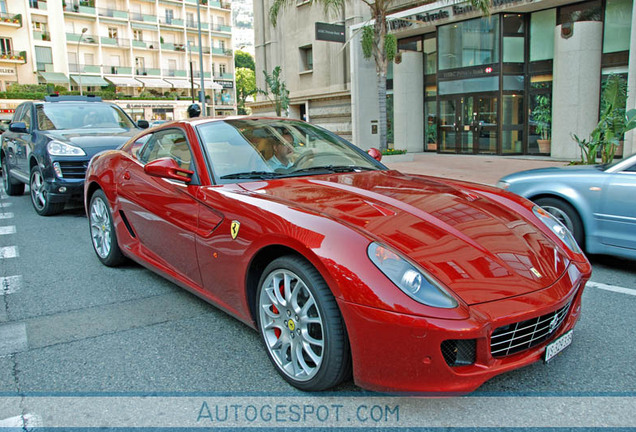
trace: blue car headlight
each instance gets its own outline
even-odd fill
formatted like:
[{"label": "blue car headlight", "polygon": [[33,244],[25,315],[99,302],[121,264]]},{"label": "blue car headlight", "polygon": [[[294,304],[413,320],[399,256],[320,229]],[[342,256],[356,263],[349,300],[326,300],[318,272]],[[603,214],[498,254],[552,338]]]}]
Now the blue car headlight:
[{"label": "blue car headlight", "polygon": [[574,238],[571,232],[558,220],[544,209],[536,205],[533,208],[533,212],[537,218],[547,226],[569,249],[575,253],[582,253],[581,249]]},{"label": "blue car headlight", "polygon": [[86,155],[83,149],[58,141],[54,140],[47,144],[47,149],[48,153],[52,156],[84,156]]},{"label": "blue car headlight", "polygon": [[391,250],[375,242],[370,244],[367,250],[369,259],[403,292],[416,301],[428,306],[448,309],[458,307],[457,301],[430,276]]}]

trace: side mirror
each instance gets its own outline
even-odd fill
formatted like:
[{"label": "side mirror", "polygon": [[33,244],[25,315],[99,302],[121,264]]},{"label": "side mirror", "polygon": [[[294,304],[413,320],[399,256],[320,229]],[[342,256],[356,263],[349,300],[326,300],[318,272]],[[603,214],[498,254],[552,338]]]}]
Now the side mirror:
[{"label": "side mirror", "polygon": [[28,133],[27,125],[23,122],[15,122],[10,124],[9,129],[11,132],[20,133]]},{"label": "side mirror", "polygon": [[370,148],[367,153],[373,158],[377,160],[377,161],[381,161],[382,157],[382,156],[381,152],[378,149],[374,148]]},{"label": "side mirror", "polygon": [[138,120],[137,122],[137,126],[142,129],[146,129],[150,126],[148,121],[146,120]]},{"label": "side mirror", "polygon": [[144,166],[144,172],[151,176],[181,181],[188,183],[192,180],[193,171],[181,168],[174,159],[167,157],[163,158],[157,159],[148,163]]}]

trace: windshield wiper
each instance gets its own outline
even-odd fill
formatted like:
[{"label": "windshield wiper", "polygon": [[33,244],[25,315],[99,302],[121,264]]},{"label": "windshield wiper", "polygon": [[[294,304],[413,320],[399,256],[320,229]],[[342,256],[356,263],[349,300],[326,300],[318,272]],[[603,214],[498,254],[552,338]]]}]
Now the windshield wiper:
[{"label": "windshield wiper", "polygon": [[287,175],[300,175],[306,173],[318,172],[327,173],[335,173],[356,172],[363,171],[376,170],[376,168],[370,167],[359,166],[351,165],[340,165],[336,166],[332,165],[328,165],[324,166],[319,166],[300,169],[291,172]]},{"label": "windshield wiper", "polygon": [[269,179],[276,178],[281,176],[281,174],[275,172],[263,171],[253,171],[247,172],[234,173],[226,175],[220,177],[220,179]]}]

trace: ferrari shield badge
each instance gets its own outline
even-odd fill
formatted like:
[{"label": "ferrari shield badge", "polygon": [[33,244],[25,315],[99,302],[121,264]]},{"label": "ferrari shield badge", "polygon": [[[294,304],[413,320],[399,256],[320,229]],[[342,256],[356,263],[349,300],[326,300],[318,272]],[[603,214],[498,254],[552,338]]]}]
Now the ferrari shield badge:
[{"label": "ferrari shield badge", "polygon": [[240,222],[239,222],[235,220],[231,222],[231,233],[232,239],[236,239],[236,238],[238,235],[240,227]]}]

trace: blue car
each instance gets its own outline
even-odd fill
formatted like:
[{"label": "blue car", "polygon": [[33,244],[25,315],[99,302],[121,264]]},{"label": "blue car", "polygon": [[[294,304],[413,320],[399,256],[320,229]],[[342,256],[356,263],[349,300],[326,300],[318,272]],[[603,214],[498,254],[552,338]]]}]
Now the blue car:
[{"label": "blue car", "polygon": [[571,231],[579,245],[591,254],[605,254],[636,259],[636,154],[609,165],[556,167],[537,169],[515,173],[504,177],[498,183],[499,187],[534,201],[558,219]]}]

